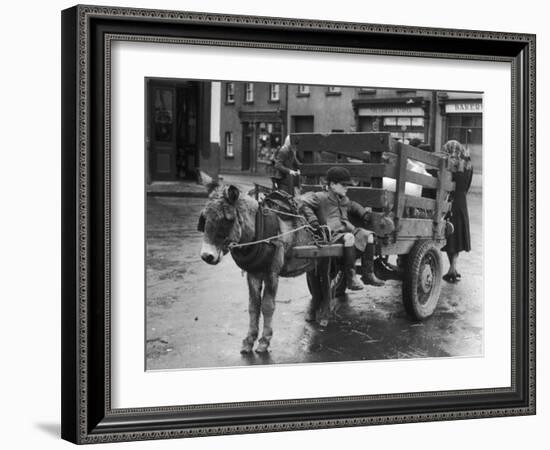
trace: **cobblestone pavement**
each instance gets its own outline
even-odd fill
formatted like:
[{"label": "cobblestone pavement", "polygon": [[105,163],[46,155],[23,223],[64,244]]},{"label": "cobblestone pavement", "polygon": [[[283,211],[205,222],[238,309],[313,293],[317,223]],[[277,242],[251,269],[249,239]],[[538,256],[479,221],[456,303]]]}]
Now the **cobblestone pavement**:
[{"label": "cobblestone pavement", "polygon": [[[385,286],[351,293],[339,305],[336,319],[324,332],[303,320],[309,296],[304,276],[291,279],[281,279],[274,320],[274,332],[270,352],[264,356],[256,355],[242,356],[239,351],[248,326],[248,297],[246,280],[228,254],[218,266],[210,266],[201,261],[199,252],[202,236],[196,229],[197,220],[205,199],[193,198],[149,197],[147,203],[147,257],[146,356],[148,370],[206,367],[223,367],[275,363],[280,364],[337,361],[470,356],[483,355],[483,321],[481,227],[481,194],[469,194],[473,252],[460,255],[459,265],[463,280],[455,286],[444,282],[438,307],[431,318],[421,323],[413,323],[405,313],[402,303],[400,282],[388,281]],[[251,186],[250,179],[226,176],[223,181],[236,183],[244,187]],[[447,257],[443,256],[445,272],[448,267]]]}]

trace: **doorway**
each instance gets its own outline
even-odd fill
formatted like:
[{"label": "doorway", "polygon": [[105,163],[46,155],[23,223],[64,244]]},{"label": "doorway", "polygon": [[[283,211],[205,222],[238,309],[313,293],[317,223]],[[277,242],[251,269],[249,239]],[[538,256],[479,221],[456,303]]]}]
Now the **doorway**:
[{"label": "doorway", "polygon": [[188,179],[195,179],[199,162],[199,95],[200,87],[198,82],[188,81],[168,81],[149,79],[147,83],[147,97],[148,101],[147,116],[147,135],[146,140],[148,156],[149,181],[172,181]]}]

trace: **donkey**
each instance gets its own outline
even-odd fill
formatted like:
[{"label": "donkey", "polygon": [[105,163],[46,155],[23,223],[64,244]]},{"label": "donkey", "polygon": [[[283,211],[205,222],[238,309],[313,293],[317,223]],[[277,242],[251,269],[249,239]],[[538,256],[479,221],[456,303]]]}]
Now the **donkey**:
[{"label": "donkey", "polygon": [[[292,248],[297,245],[304,245],[311,242],[311,236],[300,217],[284,216],[272,214],[267,222],[259,222],[259,216],[265,213],[253,197],[241,193],[235,185],[223,186],[211,182],[207,187],[209,194],[209,199],[201,213],[199,228],[204,234],[200,255],[203,261],[212,265],[218,264],[230,250],[235,261],[246,273],[249,292],[249,326],[247,334],[242,343],[241,353],[246,354],[251,353],[259,334],[259,317],[263,314],[263,328],[261,337],[258,341],[256,352],[267,353],[273,333],[272,323],[278,286],[279,277],[295,277],[313,269],[312,260],[293,258]],[[270,235],[269,243],[246,245],[264,237]],[[262,236],[258,236],[260,226],[267,229]],[[268,221],[271,225],[265,225]]]}]

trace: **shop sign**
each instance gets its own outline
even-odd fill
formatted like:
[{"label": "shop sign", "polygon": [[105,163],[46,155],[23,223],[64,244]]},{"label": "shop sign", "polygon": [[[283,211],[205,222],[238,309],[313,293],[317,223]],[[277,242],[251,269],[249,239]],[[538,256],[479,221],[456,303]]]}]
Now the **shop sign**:
[{"label": "shop sign", "polygon": [[445,113],[482,113],[483,111],[482,107],[482,103],[449,103],[445,105]]},{"label": "shop sign", "polygon": [[358,114],[360,116],[420,116],[424,117],[424,110],[420,107],[408,107],[404,106],[386,107],[370,106],[372,107],[364,107],[359,109]]}]

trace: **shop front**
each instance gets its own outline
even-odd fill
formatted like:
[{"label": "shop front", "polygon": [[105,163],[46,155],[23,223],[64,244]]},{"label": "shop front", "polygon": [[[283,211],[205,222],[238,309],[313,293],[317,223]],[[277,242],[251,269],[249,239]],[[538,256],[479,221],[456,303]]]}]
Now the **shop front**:
[{"label": "shop front", "polygon": [[476,99],[448,99],[441,104],[444,135],[444,142],[451,140],[456,140],[463,144],[469,151],[476,171],[481,171],[482,161],[482,155],[483,107],[481,98]]},{"label": "shop front", "polygon": [[378,101],[357,99],[353,101],[354,110],[356,115],[357,131],[375,132],[382,131],[389,132],[393,138],[405,143],[409,143],[413,142],[420,144],[429,142],[428,140],[429,104],[423,98],[407,99],[400,98],[398,99],[379,99]]},{"label": "shop front", "polygon": [[271,164],[272,157],[282,144],[284,140],[283,131],[284,127],[281,112],[266,112],[262,113],[254,112],[241,112],[240,116],[242,127],[241,171],[246,171],[262,173],[266,171]]}]

